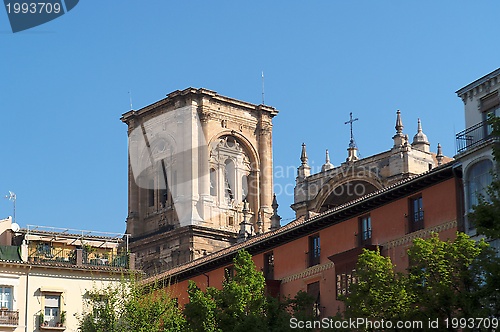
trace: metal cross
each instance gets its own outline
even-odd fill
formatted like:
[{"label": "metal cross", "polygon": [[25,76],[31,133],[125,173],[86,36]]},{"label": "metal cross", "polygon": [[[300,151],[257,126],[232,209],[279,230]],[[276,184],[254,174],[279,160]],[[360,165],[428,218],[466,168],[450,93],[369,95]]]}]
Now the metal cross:
[{"label": "metal cross", "polygon": [[358,118],[353,119],[352,112],[350,112],[350,120],[344,123],[346,124],[350,124],[350,142],[349,147],[355,147],[355,145],[353,135],[353,122],[358,120]]}]

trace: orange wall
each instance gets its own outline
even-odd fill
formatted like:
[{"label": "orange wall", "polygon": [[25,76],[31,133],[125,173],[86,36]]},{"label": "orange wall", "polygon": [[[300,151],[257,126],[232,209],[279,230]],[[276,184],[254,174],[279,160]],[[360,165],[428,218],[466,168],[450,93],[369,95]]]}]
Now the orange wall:
[{"label": "orange wall", "polygon": [[[320,266],[326,264],[331,263],[328,257],[357,247],[358,217],[370,213],[372,224],[372,244],[380,244],[399,239],[409,239],[408,233],[409,198],[422,194],[424,217],[424,227],[426,228],[457,220],[455,180],[449,179],[408,197],[404,197],[368,212],[329,227],[319,231],[321,246]],[[335,315],[339,309],[343,309],[343,303],[336,300],[336,281],[335,268],[331,267],[315,273],[307,273],[308,269],[308,237],[313,234],[306,234],[302,237],[269,250],[273,251],[275,264],[274,273],[276,279],[282,279],[301,273],[305,274],[290,281],[282,281],[280,293],[284,296],[293,296],[300,290],[307,291],[307,284],[318,281],[320,282],[322,313],[323,317]],[[404,271],[408,264],[407,250],[412,241],[408,240],[390,249],[383,248],[382,253],[390,256],[398,271]],[[186,293],[188,281],[182,281],[172,286],[173,296],[178,297],[180,306],[188,302]],[[210,286],[221,288],[224,275],[224,267],[206,273],[210,280]],[[442,239],[454,238],[456,231],[456,226],[439,233]],[[258,270],[263,270],[264,263],[263,254],[254,255],[254,261]],[[207,282],[207,278],[204,274],[193,279],[201,289],[205,289]]]}]

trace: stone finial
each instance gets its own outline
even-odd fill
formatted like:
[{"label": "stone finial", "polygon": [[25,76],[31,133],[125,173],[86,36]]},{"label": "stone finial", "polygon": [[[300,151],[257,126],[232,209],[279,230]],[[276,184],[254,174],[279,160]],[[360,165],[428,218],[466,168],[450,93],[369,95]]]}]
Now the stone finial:
[{"label": "stone finial", "polygon": [[258,219],[256,225],[256,234],[261,234],[262,232],[262,224],[263,226],[262,217],[262,212],[261,210],[258,214]]},{"label": "stone finial", "polygon": [[308,159],[306,151],[306,144],[304,143],[302,143],[302,145],[301,158],[300,158],[302,165],[307,165],[308,161]]},{"label": "stone finial", "polygon": [[427,136],[423,133],[420,119],[418,119],[418,127],[417,134],[414,136],[412,146],[413,147],[418,150],[426,152],[430,152],[430,145],[428,141]]},{"label": "stone finial", "polygon": [[237,242],[241,242],[245,241],[253,235],[252,229],[252,225],[250,224],[248,220],[250,213],[249,204],[247,200],[245,199],[243,203],[243,210],[242,208],[243,216],[243,220],[240,224],[240,230],[239,230]]},{"label": "stone finial", "polygon": [[398,134],[402,134],[403,132],[403,128],[404,128],[401,117],[401,113],[400,110],[397,110],[397,116],[396,123],[395,127],[397,135]]},{"label": "stone finial", "polygon": [[334,168],[334,166],[330,161],[329,152],[327,148],[326,150],[326,154],[325,163],[326,164],[322,165],[322,172],[329,170]]},{"label": "stone finial", "polygon": [[308,164],[308,159],[306,151],[306,147],[305,143],[302,143],[302,147],[301,156],[300,161],[301,159],[301,165],[298,169],[298,177],[299,179],[303,179],[309,176],[311,168]]},{"label": "stone finial", "polygon": [[400,110],[397,110],[397,116],[395,130],[396,128],[396,133],[393,137],[394,143],[394,148],[398,149],[402,148],[405,144],[404,139],[405,141],[405,136],[403,133],[403,125]]},{"label": "stone finial", "polygon": [[437,151],[436,158],[438,162],[438,165],[441,165],[442,163],[442,161],[444,157],[442,153],[442,148],[440,144],[438,143],[437,147]]},{"label": "stone finial", "polygon": [[346,158],[346,162],[353,162],[358,160],[359,159],[357,155],[357,153],[358,149],[355,147],[351,147],[351,146],[347,149],[348,153],[348,157]]},{"label": "stone finial", "polygon": [[273,197],[272,205],[271,205],[273,209],[273,214],[271,218],[271,224],[270,231],[275,230],[281,227],[280,223],[281,219],[281,218],[278,214],[278,206],[279,206],[277,202],[276,194],[274,194]]}]

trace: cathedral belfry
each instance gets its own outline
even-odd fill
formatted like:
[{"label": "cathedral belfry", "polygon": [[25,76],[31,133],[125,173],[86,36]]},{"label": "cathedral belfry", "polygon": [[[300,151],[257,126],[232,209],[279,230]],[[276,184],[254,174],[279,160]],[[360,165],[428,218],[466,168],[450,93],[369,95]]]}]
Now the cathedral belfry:
[{"label": "cathedral belfry", "polygon": [[264,105],[257,105],[222,96],[211,90],[188,88],[168,94],[166,98],[138,110],[132,110],[124,114],[121,119],[128,126],[129,146],[129,186],[127,232],[131,235],[130,250],[136,253],[137,263],[147,273],[156,273],[213,252],[236,243],[242,222],[254,234],[270,231],[273,212],[272,118],[279,113],[275,108]]}]

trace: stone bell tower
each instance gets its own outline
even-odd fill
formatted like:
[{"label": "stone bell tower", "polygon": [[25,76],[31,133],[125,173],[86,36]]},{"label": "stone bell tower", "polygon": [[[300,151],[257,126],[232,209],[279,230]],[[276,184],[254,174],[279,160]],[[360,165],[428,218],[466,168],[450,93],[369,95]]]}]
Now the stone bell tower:
[{"label": "stone bell tower", "polygon": [[272,118],[279,113],[275,108],[263,105],[256,105],[219,95],[212,90],[188,88],[168,94],[166,98],[138,110],[132,110],[124,114],[121,120],[128,125],[129,145],[129,208],[127,220],[127,233],[131,234],[130,250],[137,253],[137,264],[148,273],[156,273],[236,243],[241,222],[246,224],[251,233],[269,232],[273,215],[272,132]]}]

